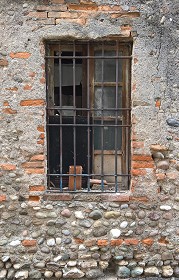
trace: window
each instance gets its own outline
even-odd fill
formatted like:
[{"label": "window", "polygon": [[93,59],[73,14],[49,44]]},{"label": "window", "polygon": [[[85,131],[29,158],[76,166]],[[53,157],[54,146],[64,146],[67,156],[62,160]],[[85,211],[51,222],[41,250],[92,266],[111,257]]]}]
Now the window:
[{"label": "window", "polygon": [[131,44],[125,43],[121,44],[117,41],[82,41],[69,41],[51,42],[47,44],[46,58],[47,86],[47,122],[48,182],[49,189],[53,189],[61,191],[88,192],[118,192],[128,188],[130,179],[130,81]]}]

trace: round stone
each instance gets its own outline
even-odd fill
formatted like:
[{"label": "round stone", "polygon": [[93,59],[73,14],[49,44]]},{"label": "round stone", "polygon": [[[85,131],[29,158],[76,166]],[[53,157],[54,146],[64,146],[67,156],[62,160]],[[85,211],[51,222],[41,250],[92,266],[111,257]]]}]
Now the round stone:
[{"label": "round stone", "polygon": [[51,238],[47,240],[47,245],[50,246],[54,246],[55,244],[55,239],[53,238]]},{"label": "round stone", "polygon": [[177,277],[179,277],[179,266],[178,266],[174,268],[174,275]]},{"label": "round stone", "polygon": [[103,227],[99,228],[95,228],[93,231],[93,236],[95,237],[99,237],[103,236],[107,234],[107,229]]},{"label": "round stone", "polygon": [[44,274],[45,277],[47,278],[51,278],[53,276],[53,272],[48,270],[46,270]]},{"label": "round stone", "polygon": [[127,221],[123,221],[120,225],[121,228],[126,228],[128,224],[128,222]]},{"label": "round stone", "polygon": [[145,218],[146,214],[144,210],[142,210],[137,213],[139,214],[137,214],[139,219],[141,219]]},{"label": "round stone", "polygon": [[135,267],[131,272],[131,276],[134,277],[140,276],[143,272],[143,267]]},{"label": "round stone", "polygon": [[162,275],[165,277],[171,277],[173,274],[173,270],[171,266],[167,265],[168,266],[163,266],[162,269]]},{"label": "round stone", "polygon": [[92,211],[89,215],[90,218],[94,220],[98,220],[98,219],[102,218],[102,214],[101,211],[97,210],[93,210],[95,211]]},{"label": "round stone", "polygon": [[149,267],[144,269],[146,270],[144,272],[146,277],[147,276],[158,276],[159,275],[159,271],[157,267],[153,266]]},{"label": "round stone", "polygon": [[92,225],[91,221],[87,220],[81,220],[79,223],[79,225],[86,228],[90,228]]},{"label": "round stone", "polygon": [[160,209],[164,211],[168,211],[171,210],[171,206],[167,205],[162,205],[161,204]]},{"label": "round stone", "polygon": [[61,213],[62,216],[69,218],[72,214],[70,210],[68,209],[64,209]]},{"label": "round stone", "polygon": [[157,213],[154,212],[150,213],[148,217],[151,219],[149,220],[156,221],[160,219],[160,215]]},{"label": "round stone", "polygon": [[79,219],[84,219],[85,218],[82,212],[83,211],[75,211],[75,213],[74,213],[76,218]]},{"label": "round stone", "polygon": [[111,229],[110,234],[110,235],[112,239],[116,239],[121,235],[121,231],[118,229]]},{"label": "round stone", "polygon": [[119,277],[124,278],[128,278],[130,275],[130,269],[125,266],[120,266],[119,268],[118,266],[117,275]]},{"label": "round stone", "polygon": [[56,271],[55,274],[56,279],[57,278],[61,278],[62,276],[62,271]]},{"label": "round stone", "polygon": [[167,161],[163,160],[164,161],[160,161],[157,163],[157,167],[158,169],[167,170],[169,167],[169,163]]}]

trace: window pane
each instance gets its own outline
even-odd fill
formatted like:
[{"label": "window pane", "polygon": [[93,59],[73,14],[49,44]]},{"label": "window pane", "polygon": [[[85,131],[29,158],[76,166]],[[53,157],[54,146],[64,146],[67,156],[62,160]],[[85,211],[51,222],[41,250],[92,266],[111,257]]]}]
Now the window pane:
[{"label": "window pane", "polygon": [[[121,149],[122,137],[122,128],[120,127],[108,126],[110,125],[114,125],[115,123],[115,121],[104,121],[104,128],[100,127],[95,127],[94,130],[94,149],[97,150],[102,150],[102,148],[101,144],[102,144],[101,140],[102,130],[103,129],[104,140],[104,145],[103,150],[115,150],[115,128],[117,132],[116,143],[117,141],[117,149],[119,150]],[[95,120],[94,124],[101,124],[101,120]],[[120,125],[123,123],[118,121],[118,125]]]},{"label": "window pane", "polygon": [[[102,116],[102,112],[100,109],[102,109],[102,107],[105,109],[112,108],[116,109],[116,88],[114,87],[102,87],[104,88],[99,87],[95,87],[95,91],[94,106],[95,109],[99,109],[98,111],[95,111],[95,116]],[[117,108],[121,108],[122,104],[122,87],[118,87],[118,103]],[[103,111],[103,116],[116,116],[116,114],[114,110],[106,110],[108,111]],[[121,115],[121,111],[118,111],[118,116],[120,116]]]},{"label": "window pane", "polygon": [[[103,82],[116,82],[116,65],[117,59],[109,58],[111,59],[104,59],[103,66]],[[102,59],[95,59],[95,82],[102,82]],[[121,82],[122,80],[122,60],[118,59],[118,67],[119,69],[118,82]],[[105,50],[104,52],[104,56],[116,56],[116,52],[114,51]],[[95,51],[95,56],[102,56],[102,52],[100,49],[99,51]],[[122,55],[122,53],[119,53],[119,55]]]}]

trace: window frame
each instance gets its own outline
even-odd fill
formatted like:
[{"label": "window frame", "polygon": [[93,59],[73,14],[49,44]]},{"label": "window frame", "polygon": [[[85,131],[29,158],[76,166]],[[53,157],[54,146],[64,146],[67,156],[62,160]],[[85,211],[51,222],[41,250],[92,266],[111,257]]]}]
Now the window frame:
[{"label": "window frame", "polygon": [[[116,40],[116,44],[118,47],[117,51],[122,50],[123,52],[123,58],[121,58],[124,64],[122,67],[122,82],[114,82],[110,83],[111,87],[119,87],[119,84],[122,88],[122,131],[122,146],[121,150],[113,149],[115,150],[102,150],[102,153],[111,154],[115,154],[115,161],[117,156],[121,154],[121,171],[123,183],[126,191],[129,187],[130,181],[130,137],[131,117],[130,113],[131,107],[130,85],[131,77],[131,55],[132,47],[131,43],[122,43],[118,40]],[[55,107],[51,102],[49,92],[53,92],[54,82],[54,51],[57,50],[62,51],[60,47],[66,42],[65,48],[63,48],[63,51],[71,50],[71,44],[69,47],[68,43],[76,42],[74,41],[61,41],[53,42],[51,41],[46,44],[46,58],[48,61],[46,64],[47,84],[47,144],[47,153],[49,157],[49,144],[48,120],[48,116],[54,114]],[[83,70],[83,76],[90,76],[85,78],[87,80],[86,84],[82,85],[82,108],[94,105],[94,89],[97,84],[94,79],[94,58],[90,58],[88,63],[88,59],[85,60],[86,65],[81,67],[86,68],[86,74]],[[84,43],[86,50],[82,51],[84,55],[94,57],[94,47],[89,48],[89,42],[92,43],[102,42],[102,44],[109,41],[90,41],[86,42],[78,40],[77,41],[80,45],[81,43],[80,47],[75,46],[75,52],[80,50]],[[92,155],[101,153],[101,150],[93,150]],[[109,85],[109,83],[103,83],[98,83],[98,85],[104,86]],[[87,104],[87,99],[90,95],[91,104]],[[89,116],[88,111],[84,111],[85,114],[89,121]],[[87,191],[92,192],[88,182]],[[60,186],[59,191],[64,192],[62,186]],[[104,190],[104,186],[101,186],[100,192]],[[60,146],[60,154],[64,153],[63,152]],[[122,191],[115,188],[115,192]],[[62,124],[62,116],[60,116],[60,121]],[[49,159],[48,157],[47,162],[49,168]],[[116,51],[116,45],[112,48]],[[49,104],[53,108],[49,110]],[[47,175],[49,178],[50,175],[47,170]],[[75,171],[74,177],[78,176]],[[52,58],[50,63],[49,63],[49,58]],[[62,95],[59,88],[59,94]],[[77,190],[75,187],[74,189],[75,193]],[[89,71],[89,69],[93,69],[93,71]],[[87,92],[86,96],[83,92]],[[54,100],[52,97],[52,101],[54,104]],[[116,116],[114,119],[116,123]],[[112,46],[108,46],[109,48]],[[59,70],[60,72],[60,65]],[[104,122],[104,115],[103,120]]]}]

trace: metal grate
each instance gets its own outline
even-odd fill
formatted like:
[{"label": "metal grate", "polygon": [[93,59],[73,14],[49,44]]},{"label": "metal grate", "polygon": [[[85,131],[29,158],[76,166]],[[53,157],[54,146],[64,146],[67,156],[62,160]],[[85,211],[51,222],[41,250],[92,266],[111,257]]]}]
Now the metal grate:
[{"label": "metal grate", "polygon": [[48,188],[62,192],[117,192],[128,189],[130,179],[130,130],[131,126],[130,117],[130,78],[131,48],[131,44],[122,44],[118,41],[59,41],[61,42],[47,44],[46,57],[47,91],[47,124],[48,158]]}]

